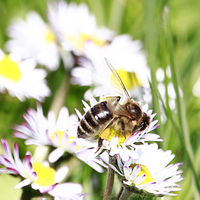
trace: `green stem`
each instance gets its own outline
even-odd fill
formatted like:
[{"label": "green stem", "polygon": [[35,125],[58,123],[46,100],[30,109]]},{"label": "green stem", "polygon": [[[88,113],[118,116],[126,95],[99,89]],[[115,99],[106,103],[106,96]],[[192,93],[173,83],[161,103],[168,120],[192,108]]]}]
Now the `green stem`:
[{"label": "green stem", "polygon": [[[151,70],[151,81],[153,86],[157,86],[157,82],[156,75],[157,66],[159,65],[157,57],[158,53],[158,40],[154,38],[159,38],[158,31],[157,21],[159,17],[158,12],[158,1],[156,0],[146,0],[145,3],[145,31],[145,48],[147,52],[148,56],[147,58],[148,64]],[[157,118],[160,122],[161,115],[160,110],[159,103],[156,92],[154,88],[153,87],[151,91],[152,93],[152,106],[155,113],[157,113],[156,119]],[[160,135],[162,135],[162,127],[161,126],[155,131]]]},{"label": "green stem", "polygon": [[131,197],[134,193],[133,192],[126,189],[126,187],[122,187],[119,194],[118,195],[116,199],[117,200],[128,200],[130,196]]},{"label": "green stem", "polygon": [[[108,170],[107,182],[106,187],[105,193],[103,199],[104,200],[109,200],[111,196],[114,182],[114,171],[113,169],[109,167]],[[114,165],[116,160],[116,158],[112,156],[109,156],[109,164],[110,164]]]},{"label": "green stem", "polygon": [[108,27],[117,33],[119,33],[119,31],[121,27],[120,27],[122,24],[123,16],[125,8],[126,2],[126,0],[121,1],[115,0],[116,1],[112,1],[110,16],[109,21]]},{"label": "green stem", "polygon": [[61,85],[60,86],[56,92],[53,100],[51,104],[51,106],[50,110],[52,110],[56,116],[59,114],[60,109],[64,106],[67,94],[69,87],[70,83],[69,85],[69,78],[67,73],[66,75],[62,81]]},{"label": "green stem", "polygon": [[122,186],[118,195],[116,198],[116,200],[120,200],[121,195],[122,196],[124,189],[124,187]]}]

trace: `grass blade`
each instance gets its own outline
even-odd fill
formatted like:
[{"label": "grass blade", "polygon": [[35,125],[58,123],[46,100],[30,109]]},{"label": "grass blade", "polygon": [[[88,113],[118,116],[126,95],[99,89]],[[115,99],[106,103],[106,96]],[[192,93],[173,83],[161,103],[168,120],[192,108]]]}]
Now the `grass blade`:
[{"label": "grass blade", "polygon": [[197,188],[199,193],[200,191],[200,186],[199,181],[195,168],[195,160],[193,150],[191,145],[190,140],[187,122],[186,118],[186,114],[184,105],[183,98],[181,98],[179,90],[179,84],[177,75],[175,67],[174,58],[174,54],[173,45],[170,28],[169,17],[169,12],[167,8],[165,8],[164,11],[164,20],[165,24],[166,36],[168,43],[168,47],[170,64],[172,75],[172,79],[177,97],[176,101],[178,117],[179,117],[180,128],[181,132],[180,131],[181,137],[181,142],[187,155],[187,158],[189,162],[193,176],[195,185],[194,188]]}]

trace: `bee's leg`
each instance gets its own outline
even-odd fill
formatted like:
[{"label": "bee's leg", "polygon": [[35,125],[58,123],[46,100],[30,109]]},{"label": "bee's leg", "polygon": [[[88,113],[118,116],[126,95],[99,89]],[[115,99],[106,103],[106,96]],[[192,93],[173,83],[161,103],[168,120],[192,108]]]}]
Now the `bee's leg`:
[{"label": "bee's leg", "polygon": [[98,143],[98,148],[96,152],[94,153],[97,153],[100,149],[103,143],[103,139],[100,137],[99,136]]},{"label": "bee's leg", "polygon": [[124,121],[121,121],[122,130],[122,134],[125,138],[126,140],[125,127]]}]

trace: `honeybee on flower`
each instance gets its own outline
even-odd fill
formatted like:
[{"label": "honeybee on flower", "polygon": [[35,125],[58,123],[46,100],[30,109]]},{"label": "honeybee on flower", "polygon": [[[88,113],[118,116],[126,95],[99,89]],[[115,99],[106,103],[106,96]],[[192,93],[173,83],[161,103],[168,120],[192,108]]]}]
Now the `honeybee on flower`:
[{"label": "honeybee on flower", "polygon": [[[140,105],[139,103],[133,100],[130,96],[128,91],[124,85],[118,74],[110,62],[106,59],[108,66],[112,72],[113,76],[113,83],[118,89],[121,93],[121,96],[111,96],[103,98],[103,100],[97,103],[97,102],[90,108],[86,107],[85,114],[82,116],[77,110],[77,113],[81,120],[77,129],[78,137],[91,141],[99,140],[98,141],[97,149],[96,153],[102,148],[106,148],[110,150],[110,154],[113,155],[120,153],[125,161],[128,159],[129,155],[134,155],[131,153],[134,148],[134,142],[140,142],[145,141],[145,136],[146,132],[151,131],[158,126],[153,127],[157,122],[150,123],[155,115],[151,115],[151,111],[146,112]],[[151,139],[159,141],[158,136],[152,135]]]}]

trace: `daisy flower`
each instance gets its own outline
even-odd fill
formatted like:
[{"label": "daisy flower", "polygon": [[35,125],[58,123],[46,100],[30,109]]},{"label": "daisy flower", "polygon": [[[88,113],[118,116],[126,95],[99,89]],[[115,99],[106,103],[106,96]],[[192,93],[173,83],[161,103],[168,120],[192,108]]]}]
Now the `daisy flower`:
[{"label": "daisy flower", "polygon": [[7,42],[6,47],[9,52],[16,52],[23,58],[34,58],[37,63],[41,65],[45,65],[49,70],[56,70],[59,66],[59,61],[60,57],[59,54],[59,50],[56,41],[56,37],[51,29],[42,19],[37,13],[32,11],[33,12],[28,12],[26,16],[26,20],[20,19],[16,19],[8,28],[8,35],[11,39]]},{"label": "daisy flower", "polygon": [[106,95],[108,94],[119,95],[119,91],[112,87],[111,80],[113,76],[106,63],[104,58],[107,58],[112,64],[116,70],[126,87],[134,98],[137,97],[138,100],[144,99],[147,103],[151,100],[150,87],[149,89],[148,79],[150,76],[150,71],[148,67],[145,54],[142,50],[142,45],[140,41],[133,41],[129,35],[120,35],[115,37],[114,37],[110,44],[100,47],[88,42],[85,51],[86,57],[89,59],[79,59],[80,67],[72,69],[72,76],[73,76],[71,80],[72,84],[78,84],[82,86],[90,86],[94,89],[89,89],[85,94],[84,98],[87,100],[92,96]]},{"label": "daisy flower", "polygon": [[26,97],[27,98],[34,98],[40,101],[42,101],[45,97],[49,96],[51,92],[46,84],[45,78],[46,76],[46,72],[42,69],[35,69],[35,67],[36,63],[31,59],[27,59],[22,61],[19,60],[21,60],[16,54],[12,53],[8,55],[6,55],[0,48],[0,92],[4,92],[7,90],[10,95],[14,97],[15,95],[19,100],[24,101]]},{"label": "daisy flower", "polygon": [[109,166],[114,169],[121,177],[123,185],[130,191],[134,191],[134,193],[139,194],[146,194],[156,196],[161,196],[166,195],[177,196],[172,192],[181,190],[180,186],[176,184],[183,179],[181,176],[182,171],[177,171],[182,164],[183,163],[172,164],[168,165],[174,157],[170,150],[165,152],[161,149],[158,149],[158,145],[155,143],[149,145],[146,143],[143,145],[138,145],[135,151],[138,155],[138,158],[131,158],[127,161],[123,161],[117,156],[118,162],[118,167],[111,165]]},{"label": "daisy flower", "polygon": [[37,104],[37,111],[33,109],[28,109],[27,113],[24,114],[23,117],[25,121],[20,125],[16,125],[13,127],[16,131],[13,135],[18,138],[25,139],[25,145],[50,145],[56,147],[55,152],[50,153],[50,161],[55,162],[59,157],[63,155],[65,151],[70,152],[70,153],[74,152],[77,147],[75,142],[69,142],[70,138],[74,138],[76,135],[76,128],[75,121],[77,121],[77,117],[74,115],[69,116],[68,108],[64,107],[60,110],[57,120],[53,111],[49,111],[47,119],[44,115],[42,108],[40,104]]},{"label": "daisy flower", "polygon": [[[77,133],[78,120],[76,115],[69,115],[69,111],[65,106],[60,110],[57,120],[53,111],[49,111],[47,119],[44,115],[42,108],[39,103],[37,106],[37,112],[33,109],[28,109],[27,113],[23,115],[25,121],[20,125],[16,125],[13,127],[16,132],[14,133],[14,137],[25,139],[25,145],[46,145],[53,146],[55,149],[50,153],[49,157],[49,161],[52,163],[56,161],[66,152],[73,153],[81,147],[76,143]],[[96,164],[96,160],[92,160],[88,161],[85,160],[85,156],[91,151],[89,150],[83,152],[77,153],[76,156],[81,160],[85,162],[99,172],[103,172],[103,170],[100,166]]]},{"label": "daisy flower", "polygon": [[64,1],[55,1],[57,2],[52,2],[48,4],[48,18],[50,23],[54,30],[64,50],[69,51],[73,51],[77,55],[84,55],[84,50],[85,44],[89,41],[96,44],[96,45],[101,46],[105,45],[111,38],[113,34],[111,31],[105,28],[99,28],[96,21],[95,16],[91,14],[86,4],[82,3],[78,6],[76,3],[72,2],[68,4]]},{"label": "daisy flower", "polygon": [[65,197],[68,198],[74,196],[82,196],[81,191],[82,193],[82,186],[78,184],[69,183],[59,184],[64,178],[68,172],[68,167],[64,166],[57,171],[49,166],[48,162],[44,162],[42,163],[34,161],[32,156],[30,152],[27,152],[22,162],[19,157],[19,149],[17,143],[14,143],[13,156],[6,140],[2,139],[1,141],[4,153],[4,154],[0,156],[0,165],[2,165],[2,168],[0,168],[0,173],[5,173],[18,175],[22,177],[23,181],[16,185],[15,189],[21,188],[31,184],[32,189],[38,190],[42,193],[48,193],[53,196],[60,196],[61,191],[62,197],[65,190]]},{"label": "daisy flower", "polygon": [[[143,131],[139,131],[133,134],[126,132],[126,138],[123,136],[122,131],[116,131],[112,126],[109,128],[105,129],[105,130],[101,135],[102,140],[103,138],[103,143],[100,149],[98,147],[98,143],[97,141],[99,138],[96,140],[90,141],[86,139],[80,138],[76,140],[77,142],[81,147],[81,148],[77,150],[77,154],[78,153],[82,150],[89,149],[93,149],[93,153],[92,150],[90,155],[89,153],[87,159],[91,159],[95,157],[104,150],[108,151],[110,156],[119,155],[122,159],[126,161],[130,158],[128,157],[133,157],[133,158],[137,157],[137,153],[135,153],[135,144],[138,143],[143,143],[143,144],[148,141],[162,141],[162,140],[158,138],[161,136],[154,134],[148,132],[150,132],[159,126],[160,125],[156,125],[157,121],[157,120],[153,121],[155,114],[152,114],[152,110],[147,111],[147,105],[143,106],[142,107],[142,111],[146,113],[150,118],[150,123],[148,127],[144,130]],[[90,105],[91,103],[91,107],[85,102],[83,101],[85,107],[84,109],[85,113],[98,103],[103,101],[105,99],[103,99],[98,102],[93,98],[91,98]],[[84,116],[77,110],[76,109],[77,114],[81,120]]]}]

